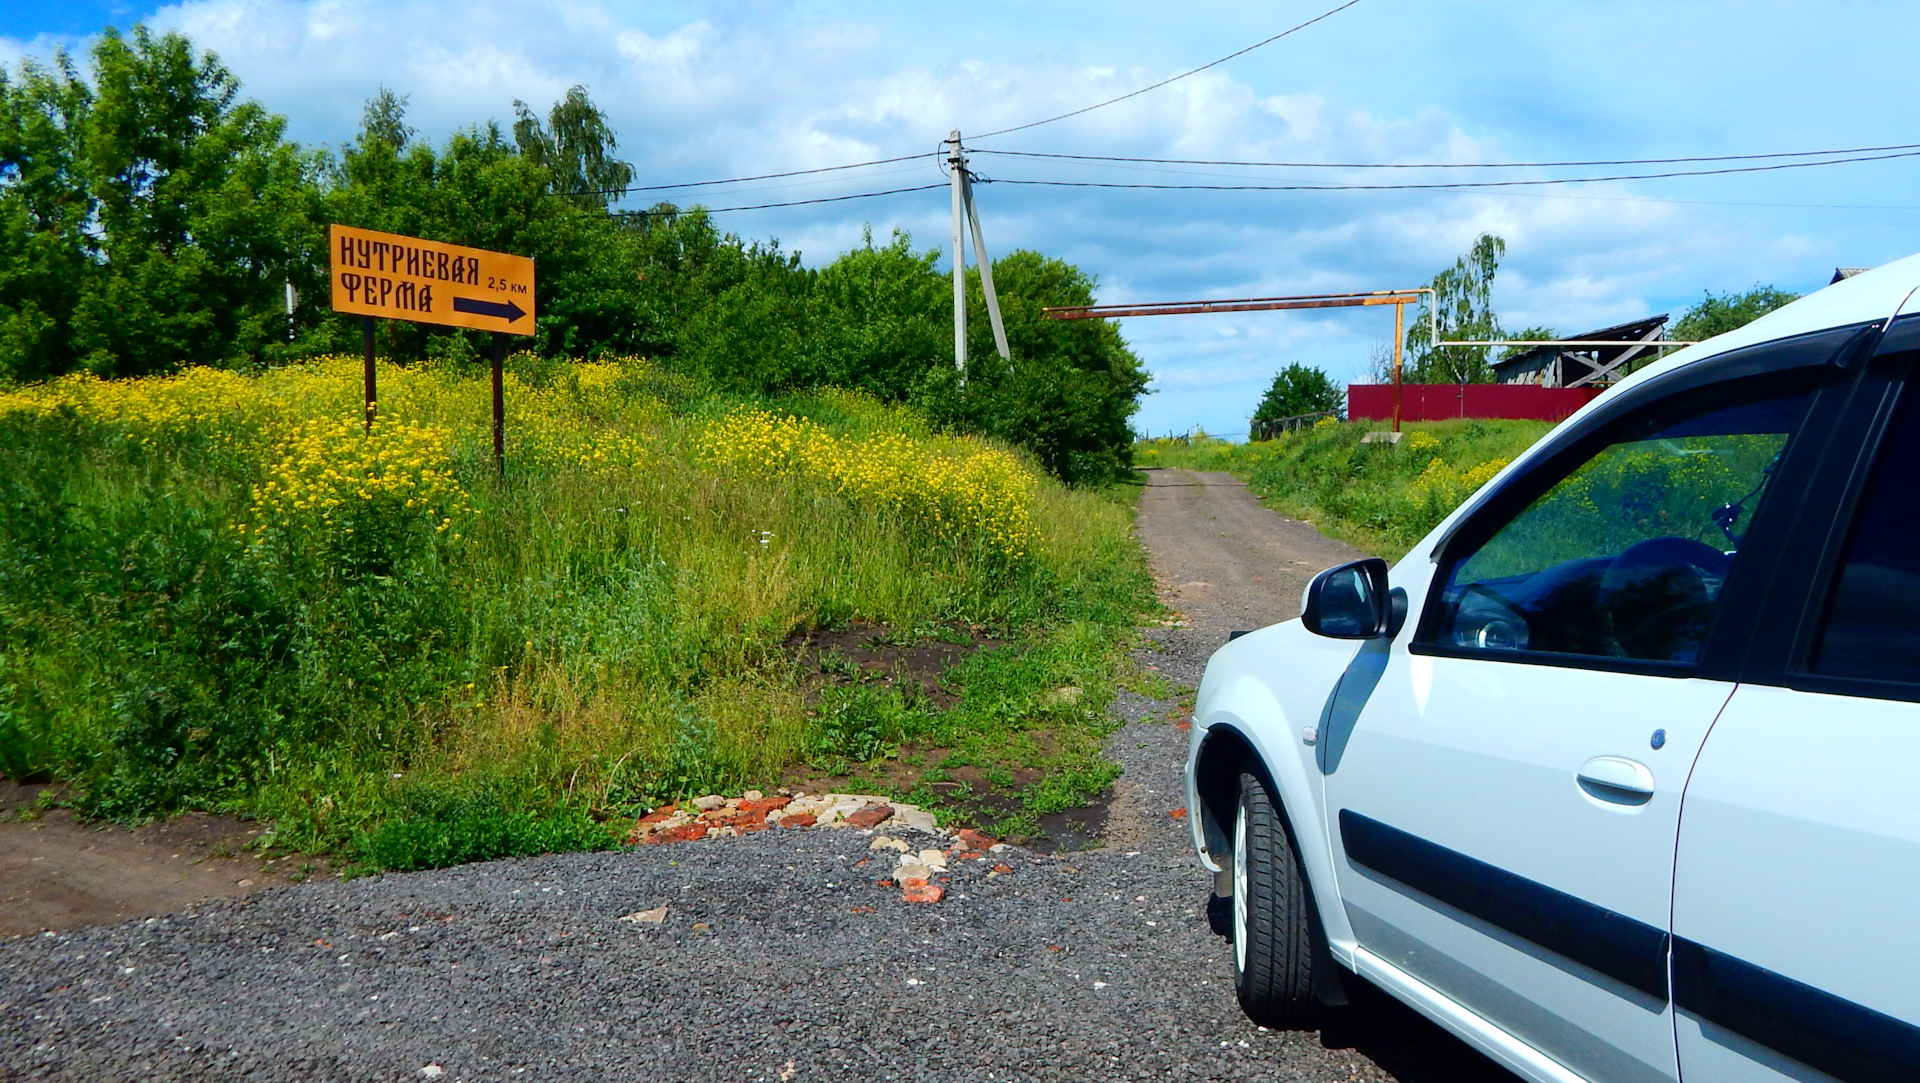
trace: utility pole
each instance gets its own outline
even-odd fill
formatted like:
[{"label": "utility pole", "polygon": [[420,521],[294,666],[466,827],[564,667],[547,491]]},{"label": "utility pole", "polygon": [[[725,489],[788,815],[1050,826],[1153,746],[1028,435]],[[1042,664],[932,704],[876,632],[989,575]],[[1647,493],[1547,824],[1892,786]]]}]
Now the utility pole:
[{"label": "utility pole", "polygon": [[1404,331],[1404,303],[1395,303],[1395,325],[1392,361],[1393,394],[1392,407],[1392,432],[1397,433],[1401,432],[1402,410],[1402,374]]},{"label": "utility pole", "polygon": [[991,262],[984,245],[983,233],[972,191],[959,131],[953,130],[948,141],[950,149],[948,161],[952,196],[952,245],[954,276],[954,322],[956,365],[964,382],[967,355],[964,239],[967,226],[971,231],[976,262],[981,274],[984,294],[997,352],[1003,361],[1010,361],[1010,350],[992,277]]},{"label": "utility pole", "polygon": [[1010,361],[1010,351],[993,281],[990,258],[984,245],[983,234],[970,183],[963,168],[960,173],[966,212],[971,229],[976,261],[982,277],[984,294],[997,352],[1003,361]]},{"label": "utility pole", "polygon": [[952,212],[952,262],[954,289],[954,328],[955,362],[963,384],[965,379],[967,348],[963,235],[964,196],[963,189],[965,165],[960,132],[956,129],[951,132],[949,142],[950,150],[949,163]]}]

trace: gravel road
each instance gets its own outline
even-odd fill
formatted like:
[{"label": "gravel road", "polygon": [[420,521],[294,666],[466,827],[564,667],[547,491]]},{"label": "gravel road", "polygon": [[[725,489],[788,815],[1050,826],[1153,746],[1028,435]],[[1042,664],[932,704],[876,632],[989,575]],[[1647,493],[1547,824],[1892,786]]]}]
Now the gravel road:
[{"label": "gravel road", "polygon": [[[1248,1024],[1232,1000],[1228,945],[1208,932],[1201,908],[1209,880],[1191,860],[1184,822],[1173,819],[1186,734],[1167,721],[1182,704],[1126,696],[1112,751],[1128,771],[1116,788],[1105,849],[1047,857],[1015,852],[955,864],[944,902],[913,906],[877,883],[891,866],[857,829],[796,829],[600,854],[562,855],[267,890],[152,919],[0,941],[0,1079],[645,1080],[649,1081],[1008,1080],[1499,1080],[1512,1078],[1377,993],[1329,1017],[1323,1032],[1279,1033]],[[1140,528],[1167,601],[1187,616],[1187,627],[1158,630],[1151,663],[1188,686],[1226,630],[1289,617],[1306,576],[1351,552],[1262,508],[1229,476],[1156,470],[1140,504]],[[665,905],[661,923],[625,922],[621,916]]]}]

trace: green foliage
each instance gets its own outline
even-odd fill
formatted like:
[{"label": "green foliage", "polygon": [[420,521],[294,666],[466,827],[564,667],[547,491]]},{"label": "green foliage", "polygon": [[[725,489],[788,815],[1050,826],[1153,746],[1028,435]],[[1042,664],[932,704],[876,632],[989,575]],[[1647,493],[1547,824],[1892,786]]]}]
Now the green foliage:
[{"label": "green foliage", "polygon": [[1254,421],[1271,420],[1314,413],[1331,412],[1344,418],[1345,392],[1329,375],[1319,368],[1292,363],[1277,373],[1252,416]]},{"label": "green foliage", "polygon": [[[935,270],[938,252],[915,253],[906,234],[863,246],[814,271],[774,240],[748,241],[717,229],[704,211],[663,204],[641,214],[609,214],[615,191],[632,183],[635,168],[616,157],[617,137],[583,87],[575,86],[543,116],[516,100],[510,134],[491,121],[456,131],[438,148],[420,142],[406,120],[406,97],[382,87],[367,104],[358,135],[336,154],[308,152],[284,139],[285,121],[239,96],[239,83],[209,54],[195,55],[185,37],[137,29],[130,43],[111,31],[94,47],[86,76],[65,55],[0,75],[0,377],[34,380],[84,368],[107,376],[164,372],[192,362],[247,367],[360,349],[361,318],[336,315],[325,306],[327,225],[336,223],[533,256],[539,268],[539,311],[529,350],[552,356],[649,355],[701,381],[748,395],[780,394],[830,385],[866,390],[889,402],[917,402],[943,424],[999,436],[1029,448],[1048,470],[1071,483],[1104,484],[1124,475],[1144,372],[1115,327],[1102,321],[1045,322],[1043,306],[1092,302],[1093,280],[1068,264],[1024,251],[1005,257],[995,274],[1014,356],[1010,365],[994,356],[980,284],[969,276],[970,364],[964,387],[954,372],[950,325],[951,278]],[[381,319],[375,347],[384,358],[470,364],[488,352],[482,333]],[[290,319],[283,309],[286,285],[301,299]]]},{"label": "green foliage", "polygon": [[[1547,341],[1559,339],[1559,334],[1555,329],[1542,325],[1534,325],[1510,334],[1504,334],[1499,337],[1508,337],[1520,341]],[[1522,346],[1509,346],[1501,349],[1500,358],[1504,360],[1527,352],[1534,347]]]},{"label": "green foliage", "polygon": [[106,376],[165,371],[191,362],[257,356],[288,333],[282,306],[286,281],[310,293],[319,286],[321,263],[311,224],[318,217],[317,158],[282,140],[285,122],[254,103],[238,101],[238,81],[209,54],[197,54],[180,34],[153,35],[142,26],[128,39],[109,29],[91,48],[92,78],[84,78],[64,52],[48,66],[26,59],[15,74],[0,72],[0,296],[0,376],[31,380],[80,368]]},{"label": "green foliage", "polygon": [[[0,772],[66,781],[81,812],[128,822],[198,807],[273,819],[278,843],[394,868],[604,843],[606,830],[589,821],[707,792],[779,785],[781,770],[810,760],[853,768],[885,761],[910,740],[965,746],[985,762],[1056,765],[1086,786],[1101,773],[1095,710],[1126,658],[1117,647],[1152,596],[1122,496],[1037,483],[1032,552],[1010,564],[820,487],[712,472],[699,457],[699,435],[737,402],[645,365],[585,389],[588,367],[520,355],[512,368],[604,447],[639,446],[645,468],[606,471],[538,452],[532,423],[509,431],[510,477],[493,474],[485,428],[456,404],[484,402],[481,378],[422,373],[434,393],[406,398],[407,380],[382,376],[395,410],[430,424],[437,408],[460,420],[450,466],[477,509],[459,544],[428,543],[377,515],[408,510],[370,502],[352,522],[374,538],[372,551],[315,538],[256,544],[234,526],[255,519],[255,491],[269,476],[241,415],[138,429],[58,411],[0,416]],[[828,693],[808,714],[806,686],[781,645],[796,630],[852,617],[886,624],[911,641],[930,628],[987,627],[1014,641],[955,676],[963,703],[948,712],[875,684]],[[846,436],[931,433],[928,418],[842,392],[792,394],[777,404]],[[1081,704],[1052,702],[1047,693],[1069,683],[1088,690]],[[289,369],[261,379],[306,379]]]},{"label": "green foliage", "polygon": [[1680,341],[1701,341],[1736,329],[1797,299],[1797,295],[1766,285],[1758,285],[1744,293],[1729,293],[1717,295],[1707,291],[1701,302],[1684,312],[1670,328],[1671,337]]},{"label": "green foliage", "polygon": [[[1430,284],[1436,292],[1439,339],[1484,341],[1504,338],[1491,298],[1492,284],[1505,249],[1504,240],[1495,234],[1481,234],[1453,266],[1435,276]],[[1432,346],[1427,311],[1424,303],[1405,330],[1404,378],[1411,383],[1493,383],[1488,347]]]},{"label": "green foliage", "polygon": [[[1012,359],[1003,363],[995,351],[978,273],[969,272],[969,365],[964,388],[951,384],[951,368],[939,367],[930,375],[918,399],[935,416],[958,426],[987,433],[1029,448],[1051,474],[1073,484],[1106,485],[1130,473],[1131,419],[1149,380],[1141,363],[1126,345],[1115,325],[1105,320],[1061,321],[1044,319],[1045,307],[1092,304],[1096,281],[1067,262],[1018,249],[995,263],[993,274]],[[951,277],[943,289],[951,298]]]},{"label": "green foliage", "polygon": [[510,808],[504,803],[512,798],[494,791],[451,795],[433,790],[419,790],[400,797],[401,812],[355,834],[350,853],[371,868],[409,871],[442,867],[470,862],[554,852],[611,849],[617,842],[606,826],[598,823],[580,809],[563,806],[542,808]]},{"label": "green foliage", "polygon": [[612,156],[618,142],[603,113],[591,103],[584,86],[575,85],[552,108],[545,126],[526,104],[516,99],[513,103],[516,119],[512,131],[521,156],[552,174],[554,190],[562,194],[591,199],[602,208],[611,204],[635,176],[631,165]]}]

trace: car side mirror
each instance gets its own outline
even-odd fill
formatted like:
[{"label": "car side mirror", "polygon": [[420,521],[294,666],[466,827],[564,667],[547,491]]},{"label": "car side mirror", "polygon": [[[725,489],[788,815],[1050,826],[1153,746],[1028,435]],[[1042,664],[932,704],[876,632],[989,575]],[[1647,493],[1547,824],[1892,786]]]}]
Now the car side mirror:
[{"label": "car side mirror", "polygon": [[1318,635],[1340,639],[1372,639],[1392,636],[1398,632],[1406,611],[1406,593],[1389,587],[1387,563],[1379,558],[1368,558],[1323,571],[1310,582],[1303,598],[1301,620],[1307,630]]}]

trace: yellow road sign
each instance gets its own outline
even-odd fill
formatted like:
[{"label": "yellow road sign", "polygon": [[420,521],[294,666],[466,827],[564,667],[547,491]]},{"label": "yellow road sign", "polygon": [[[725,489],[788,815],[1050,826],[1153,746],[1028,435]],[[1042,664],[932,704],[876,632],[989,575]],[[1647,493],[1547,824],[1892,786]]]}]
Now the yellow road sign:
[{"label": "yellow road sign", "polygon": [[332,309],[341,312],[517,334],[533,334],[535,312],[534,259],[335,224],[330,229],[330,272]]}]

